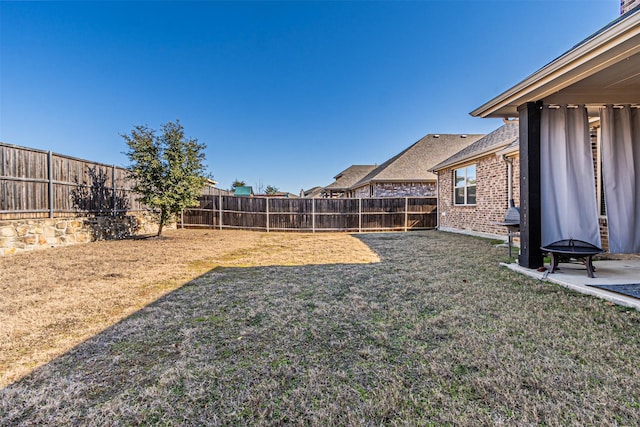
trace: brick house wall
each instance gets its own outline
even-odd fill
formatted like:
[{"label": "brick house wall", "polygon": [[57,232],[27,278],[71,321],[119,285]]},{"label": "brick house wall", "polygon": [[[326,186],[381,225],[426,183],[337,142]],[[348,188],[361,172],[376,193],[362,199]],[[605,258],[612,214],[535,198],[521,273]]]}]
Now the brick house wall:
[{"label": "brick house wall", "polygon": [[[507,231],[505,227],[494,225],[495,222],[502,222],[509,206],[508,195],[508,163],[494,154],[490,154],[468,164],[476,164],[476,205],[455,205],[453,201],[453,182],[454,172],[459,166],[448,168],[439,172],[439,217],[441,229],[452,229],[490,235],[498,237],[506,237]],[[517,205],[519,205],[519,163],[517,155],[513,160],[513,197]]]},{"label": "brick house wall", "polygon": [[599,226],[601,238],[601,247],[606,251],[610,250],[609,249],[608,234],[608,229],[607,218],[601,216],[599,219]]},{"label": "brick house wall", "polygon": [[[608,228],[607,219],[605,214],[604,201],[604,193],[598,194],[598,199],[597,199],[600,204],[598,207],[599,211],[599,227],[601,239],[601,247],[607,252],[609,248],[608,239]],[[598,138],[599,126],[590,127],[590,134],[591,146],[594,168],[594,174],[595,180],[594,184],[597,190],[599,187],[598,180],[601,179],[598,166],[599,159],[598,150]]]},{"label": "brick house wall", "polygon": [[362,198],[366,198],[371,197],[370,194],[371,194],[370,185],[365,185],[367,186],[360,187],[354,190],[350,191],[349,197]]},{"label": "brick house wall", "polygon": [[374,189],[375,197],[437,197],[437,186],[436,182],[411,182],[409,183],[376,183]]},{"label": "brick house wall", "polygon": [[[387,182],[385,183],[374,183],[357,188],[349,192],[349,197],[361,198],[378,197],[437,197],[437,182]],[[373,197],[371,194],[371,186],[373,186]]]},{"label": "brick house wall", "polygon": [[621,15],[629,11],[638,6],[640,6],[640,0],[621,0],[620,5],[620,13]]},{"label": "brick house wall", "polygon": [[[439,211],[440,228],[488,234],[498,237],[507,236],[505,227],[491,225],[495,222],[502,222],[508,206],[507,163],[495,154],[490,154],[477,160],[477,204],[473,206],[459,206],[453,204],[453,177],[456,166],[439,172],[440,183],[439,200]],[[513,180],[512,194],[517,207],[519,205],[520,195],[519,174],[520,169],[519,156],[511,157],[513,164],[512,168]],[[593,182],[597,189],[598,171],[598,159],[597,128],[593,127],[590,132],[596,182]],[[608,251],[608,229],[606,216],[600,215],[599,222],[602,248]]]}]

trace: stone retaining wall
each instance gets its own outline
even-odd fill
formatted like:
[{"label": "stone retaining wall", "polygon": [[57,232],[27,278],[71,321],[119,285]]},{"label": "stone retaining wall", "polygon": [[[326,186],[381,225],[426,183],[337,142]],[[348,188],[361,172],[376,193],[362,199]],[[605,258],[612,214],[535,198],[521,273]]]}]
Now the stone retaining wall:
[{"label": "stone retaining wall", "polygon": [[105,217],[37,219],[0,220],[0,255],[8,255],[20,252],[101,240],[122,239],[136,235],[140,235],[157,233],[157,226],[146,213],[117,217]]}]

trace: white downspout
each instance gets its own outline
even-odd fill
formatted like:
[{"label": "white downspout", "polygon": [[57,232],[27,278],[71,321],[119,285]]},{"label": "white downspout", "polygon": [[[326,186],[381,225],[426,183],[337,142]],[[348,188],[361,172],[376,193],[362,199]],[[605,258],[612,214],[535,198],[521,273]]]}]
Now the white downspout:
[{"label": "white downspout", "polygon": [[507,164],[508,169],[507,171],[507,175],[508,183],[507,181],[508,191],[508,195],[507,199],[509,204],[510,204],[512,199],[513,199],[513,159],[509,158],[505,155],[503,155],[502,158]]},{"label": "white downspout", "polygon": [[436,229],[439,230],[440,228],[440,217],[441,213],[440,206],[440,201],[441,197],[440,190],[440,175],[441,174],[437,173],[437,181],[436,185],[437,185],[436,191],[437,199],[437,220]]}]

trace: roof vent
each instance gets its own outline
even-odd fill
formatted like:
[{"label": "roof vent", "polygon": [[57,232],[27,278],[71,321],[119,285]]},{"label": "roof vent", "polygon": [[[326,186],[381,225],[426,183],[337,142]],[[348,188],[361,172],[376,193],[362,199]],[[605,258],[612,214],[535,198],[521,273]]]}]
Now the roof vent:
[{"label": "roof vent", "polygon": [[438,134],[433,135],[434,138],[438,138],[441,136]]},{"label": "roof vent", "polygon": [[463,134],[459,136],[462,138],[467,138],[467,135],[465,134]]}]

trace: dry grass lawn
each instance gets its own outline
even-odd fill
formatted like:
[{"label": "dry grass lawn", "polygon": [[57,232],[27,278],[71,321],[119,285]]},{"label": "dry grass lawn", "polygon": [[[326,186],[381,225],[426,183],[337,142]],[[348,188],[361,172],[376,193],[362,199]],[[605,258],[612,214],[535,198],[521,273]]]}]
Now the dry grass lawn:
[{"label": "dry grass lawn", "polygon": [[293,265],[378,262],[378,257],[359,240],[346,234],[263,233],[240,231],[167,230],[161,239],[108,241],[59,248],[4,257],[0,257],[0,332],[0,388],[18,379],[35,368],[64,353],[83,341],[200,275],[219,266],[251,267],[277,265]]},{"label": "dry grass lawn", "polygon": [[[177,231],[167,241],[109,242],[3,259],[2,271],[11,270],[13,279],[3,278],[2,324],[15,322],[8,335],[15,343],[1,349],[16,378],[66,348],[70,350],[0,390],[0,425],[146,425],[455,426],[640,426],[640,312],[519,275],[498,265],[507,258],[506,250],[482,239],[434,231],[370,234],[360,236]],[[49,266],[30,275],[31,262]]]}]

